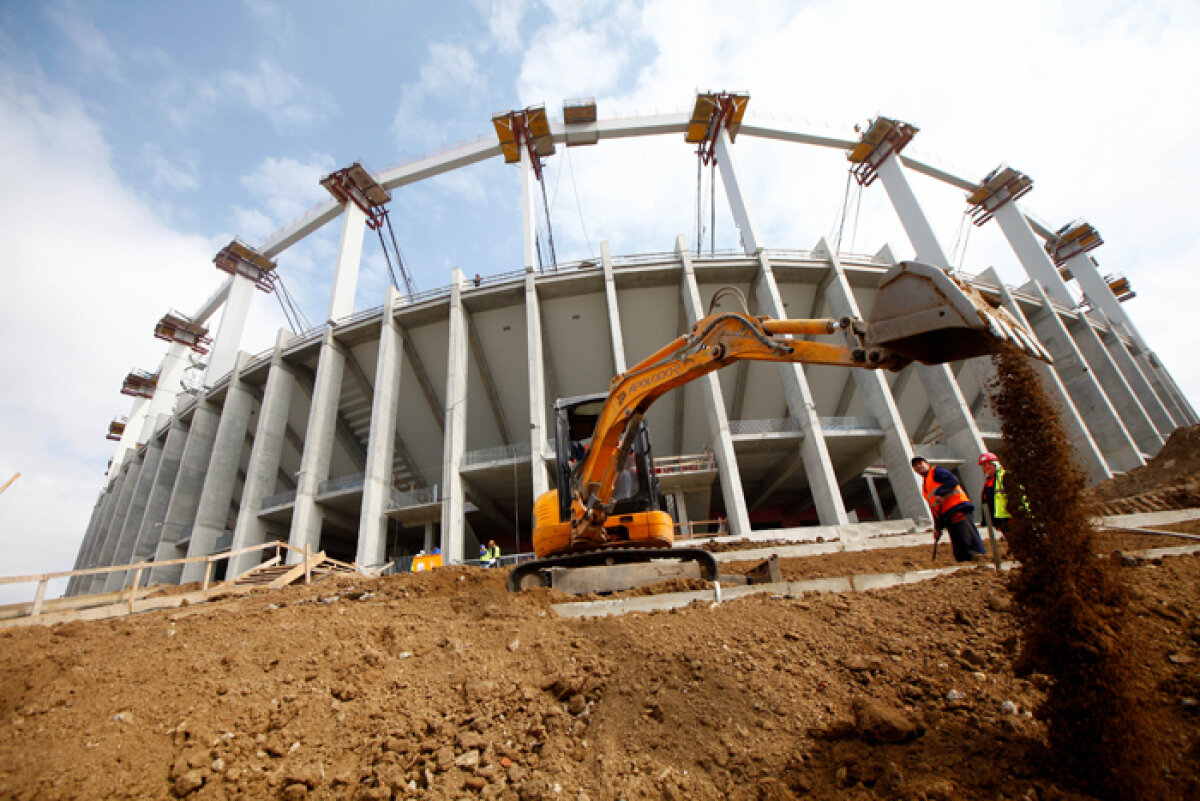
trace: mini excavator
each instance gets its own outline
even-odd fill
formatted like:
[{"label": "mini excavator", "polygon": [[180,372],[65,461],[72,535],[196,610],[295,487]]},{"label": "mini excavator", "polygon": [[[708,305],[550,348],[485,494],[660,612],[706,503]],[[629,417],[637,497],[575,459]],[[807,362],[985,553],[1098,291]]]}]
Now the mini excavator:
[{"label": "mini excavator", "polygon": [[[775,319],[750,315],[740,290],[728,286],[714,293],[707,316],[697,321],[690,331],[656,351],[628,371],[613,378],[608,393],[559,400],[555,405],[557,487],[535,499],[533,545],[536,559],[513,567],[506,582],[511,592],[541,586],[560,587],[574,593],[615,591],[673,575],[718,580],[717,564],[710,551],[673,547],[674,529],[670,515],[662,508],[645,417],[650,406],[667,392],[741,360],[817,364],[897,371],[914,361],[931,365],[988,355],[1009,347],[1046,362],[1052,359],[1036,339],[1009,311],[992,305],[976,288],[931,265],[903,261],[883,276],[869,322],[856,319]],[[840,334],[841,342],[820,342],[796,337]],[[689,571],[663,572],[661,563],[695,565]],[[739,301],[740,311],[720,310],[720,302],[727,299]],[[627,470],[633,473],[623,481],[623,497],[616,497],[619,475]]]}]

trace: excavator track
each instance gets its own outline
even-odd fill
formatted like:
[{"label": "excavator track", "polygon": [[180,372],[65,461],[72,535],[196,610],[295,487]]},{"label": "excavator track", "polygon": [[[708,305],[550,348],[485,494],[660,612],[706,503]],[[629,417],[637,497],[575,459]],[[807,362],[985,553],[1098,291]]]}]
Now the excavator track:
[{"label": "excavator track", "polygon": [[519,564],[512,568],[507,580],[507,588],[512,592],[538,587],[550,587],[550,568],[570,568],[615,566],[646,563],[656,560],[692,561],[698,564],[702,579],[715,581],[720,573],[713,553],[699,548],[612,548],[545,558]]}]

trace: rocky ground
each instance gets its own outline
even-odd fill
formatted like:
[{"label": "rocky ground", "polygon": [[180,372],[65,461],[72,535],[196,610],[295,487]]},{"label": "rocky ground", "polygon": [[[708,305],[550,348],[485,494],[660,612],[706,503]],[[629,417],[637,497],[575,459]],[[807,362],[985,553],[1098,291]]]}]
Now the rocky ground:
[{"label": "rocky ground", "polygon": [[[562,597],[548,591],[508,594],[500,571],[451,567],[434,573],[365,581],[346,579],[115,620],[0,632],[0,795],[16,798],[461,798],[905,798],[1079,798],[1045,761],[1042,725],[1032,716],[1047,680],[1012,675],[1017,639],[1003,577],[981,567],[914,586],[850,596],[765,597],[667,612],[588,620],[560,620],[547,606]],[[1172,760],[1164,766],[1178,799],[1200,794],[1200,594],[1200,558],[1187,555],[1124,569],[1138,599],[1134,642]]]},{"label": "rocky ground", "polygon": [[[461,567],[379,579],[345,578],[119,619],[0,631],[0,797],[25,799],[224,798],[780,799],[1085,799],[1047,757],[1044,725],[1034,715],[1050,680],[1038,674],[1015,676],[1012,665],[1020,644],[1004,576],[979,566],[920,584],[850,595],[756,596],[717,605],[701,602],[680,610],[595,619],[560,619],[549,605],[568,599],[552,591],[505,592],[503,571]],[[1133,598],[1125,646],[1137,655],[1138,680],[1168,758],[1161,766],[1171,798],[1200,798],[1200,556],[1143,560],[1117,557]],[[785,579],[932,567],[931,546],[782,560]],[[1199,542],[1110,532],[1094,541],[1098,554]],[[1196,522],[1160,527],[1200,534]],[[945,543],[936,563],[952,564]]]}]

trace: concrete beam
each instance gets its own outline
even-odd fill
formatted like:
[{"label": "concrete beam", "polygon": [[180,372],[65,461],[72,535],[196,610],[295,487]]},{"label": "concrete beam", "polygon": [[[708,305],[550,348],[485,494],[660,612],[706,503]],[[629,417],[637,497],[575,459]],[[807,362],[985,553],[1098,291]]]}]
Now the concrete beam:
[{"label": "concrete beam", "polygon": [[[297,387],[296,378],[283,362],[283,351],[292,339],[288,331],[280,330],[277,334],[266,384],[261,400],[258,423],[254,436],[241,503],[231,544],[233,550],[263,544],[268,540],[267,522],[258,517],[263,499],[273,494],[276,485],[288,476],[280,468],[283,446],[290,428],[287,423],[289,409]],[[229,577],[237,576],[257,565],[263,560],[263,552],[249,552],[231,558],[227,573]],[[297,450],[302,454],[304,444],[300,441]]]},{"label": "concrete beam", "polygon": [[[703,398],[713,451],[716,457],[720,482],[731,534],[747,534],[751,529],[740,473],[730,431],[720,384],[715,373],[709,373],[693,383],[699,386]],[[684,236],[677,237],[676,251],[682,266],[681,290],[688,318],[688,328],[706,314],[701,299],[690,252]]]}]

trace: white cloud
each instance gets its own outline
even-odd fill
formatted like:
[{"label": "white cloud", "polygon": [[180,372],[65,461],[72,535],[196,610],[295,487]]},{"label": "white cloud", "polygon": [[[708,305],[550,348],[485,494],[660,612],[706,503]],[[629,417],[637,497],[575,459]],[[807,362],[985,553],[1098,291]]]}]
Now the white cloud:
[{"label": "white cloud", "polygon": [[417,82],[405,84],[401,89],[397,110],[393,118],[392,131],[400,151],[408,153],[446,145],[445,126],[439,122],[439,114],[448,109],[447,98],[468,97],[482,89],[482,76],[480,66],[470,51],[464,47],[443,43],[430,44],[428,58],[419,70]]},{"label": "white cloud", "polygon": [[525,0],[494,0],[490,4],[488,23],[493,42],[501,54],[510,55],[520,51],[522,47],[519,28],[522,21],[529,8],[529,3]]},{"label": "white cloud", "polygon": [[291,158],[266,157],[255,170],[241,179],[241,183],[253,200],[265,206],[278,227],[297,217],[316,204],[329,198],[328,192],[320,185],[320,179],[334,170],[337,166],[333,157],[327,154],[312,154],[306,162]]},{"label": "white cloud", "polygon": [[80,56],[82,68],[88,71],[96,71],[115,81],[122,81],[119,56],[109,43],[106,36],[89,20],[85,16],[83,11],[74,2],[60,2],[49,5],[46,9],[46,15],[65,34]]},{"label": "white cloud", "polygon": [[223,72],[218,79],[220,89],[233,95],[233,99],[269,117],[276,129],[282,132],[298,129],[309,129],[324,121],[334,112],[335,104],[322,89],[310,87],[271,59],[264,58],[259,61],[257,72],[231,71]]},{"label": "white cloud", "polygon": [[[156,369],[166,347],[152,336],[153,323],[170,307],[183,307],[208,294],[221,280],[210,262],[216,246],[201,237],[169,229],[147,203],[132,194],[115,175],[107,143],[77,97],[61,93],[9,70],[0,75],[0,176],[6,189],[0,196],[0,238],[7,243],[4,256],[5,292],[0,294],[0,373],[7,377],[0,385],[0,473],[22,472],[24,477],[5,494],[0,533],[0,550],[7,575],[70,569],[114,446],[103,438],[110,418],[129,411],[129,399],[119,394],[120,383],[129,368]],[[66,204],[89,211],[66,218],[46,211]],[[34,587],[15,587],[5,598],[31,599]]]},{"label": "white cloud", "polygon": [[246,8],[271,39],[279,45],[285,45],[296,40],[296,30],[295,21],[289,9],[272,0],[245,0]]},{"label": "white cloud", "polygon": [[199,171],[200,165],[200,156],[198,152],[190,149],[176,154],[171,158],[164,154],[161,147],[154,143],[146,143],[142,150],[142,161],[147,166],[154,184],[167,189],[181,191],[198,189],[200,185]]}]

